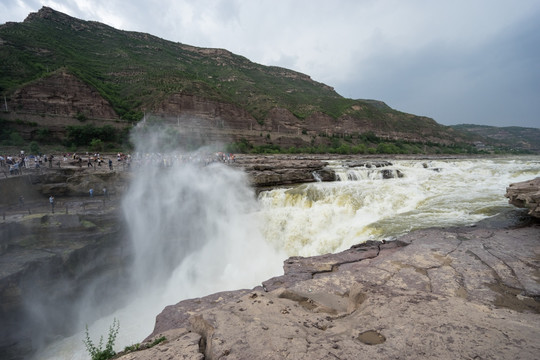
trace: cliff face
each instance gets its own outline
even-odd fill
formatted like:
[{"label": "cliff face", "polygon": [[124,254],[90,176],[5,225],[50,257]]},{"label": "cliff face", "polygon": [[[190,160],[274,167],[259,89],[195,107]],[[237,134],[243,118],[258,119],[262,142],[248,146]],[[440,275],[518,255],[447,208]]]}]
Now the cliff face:
[{"label": "cliff face", "polygon": [[[262,123],[258,121],[241,106],[185,93],[175,93],[148,109],[148,113],[175,127],[181,135],[202,144],[213,143],[225,143],[246,140],[253,145],[276,144],[283,148],[314,146],[330,143],[329,137],[337,135],[343,137],[349,135],[371,132],[382,138],[412,141],[430,141],[448,144],[460,138],[456,135],[454,139],[446,133],[442,138],[437,125],[433,129],[426,127],[401,131],[383,123],[374,126],[373,122],[366,119],[360,119],[345,115],[335,119],[328,115],[316,111],[304,119],[300,119],[284,108],[276,107],[270,110]],[[39,127],[47,127],[51,132],[51,136],[62,139],[66,133],[66,126],[91,124],[96,126],[111,125],[118,128],[129,126],[126,122],[121,120],[109,103],[92,87],[65,71],[61,71],[52,75],[29,84],[16,91],[9,101],[9,111],[2,116],[13,121],[22,120],[27,123],[35,123]],[[18,129],[27,140],[32,140],[35,135],[36,127],[19,125]]]},{"label": "cliff face", "polygon": [[98,126],[109,125],[119,128],[125,127],[127,124],[120,122],[118,116],[110,104],[93,88],[66,71],[61,71],[31,83],[19,89],[11,96],[8,107],[10,111],[2,113],[2,117],[14,122],[14,126],[25,140],[35,140],[37,130],[45,128],[49,130],[49,135],[53,138],[62,139],[66,133],[66,126],[78,126],[89,124]]},{"label": "cliff face", "polygon": [[3,221],[0,230],[0,353],[1,359],[27,359],[37,349],[58,337],[69,335],[80,325],[79,321],[86,322],[118,307],[123,294],[128,285],[126,268],[129,262],[129,250],[125,242],[121,219],[110,204],[104,208],[99,204],[87,204],[86,214],[80,214],[71,207],[68,215],[60,205],[54,215],[47,206],[43,212],[33,207],[34,212],[16,220],[10,218]]},{"label": "cliff face", "polygon": [[119,118],[110,104],[95,90],[74,76],[64,71],[60,71],[46,78],[37,81],[17,90],[12,97],[10,103],[15,109],[30,113],[66,116],[70,117],[83,116],[89,118],[94,118],[116,120]]}]

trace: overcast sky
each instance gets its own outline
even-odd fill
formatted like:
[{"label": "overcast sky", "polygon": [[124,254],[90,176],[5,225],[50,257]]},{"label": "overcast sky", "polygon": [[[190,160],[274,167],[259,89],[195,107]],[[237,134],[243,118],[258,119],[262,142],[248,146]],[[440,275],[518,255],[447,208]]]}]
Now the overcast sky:
[{"label": "overcast sky", "polygon": [[201,47],[224,48],[260,64],[281,66],[310,75],[314,80],[333,86],[340,95],[348,98],[381,100],[397,110],[431,117],[445,125],[470,123],[482,125],[540,127],[540,0],[251,0],[3,0],[0,4],[0,23],[23,21],[29,13],[46,6],[78,18],[103,22],[118,29],[145,32],[168,40]]}]

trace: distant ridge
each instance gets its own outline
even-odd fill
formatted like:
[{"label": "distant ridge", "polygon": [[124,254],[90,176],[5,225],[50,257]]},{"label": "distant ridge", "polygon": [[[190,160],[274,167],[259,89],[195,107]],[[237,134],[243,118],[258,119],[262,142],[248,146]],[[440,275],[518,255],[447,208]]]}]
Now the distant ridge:
[{"label": "distant ridge", "polygon": [[498,144],[503,143],[521,150],[528,150],[535,153],[540,153],[540,128],[516,127],[499,127],[482,125],[466,124],[460,124],[451,126],[453,129],[479,135],[489,140]]}]

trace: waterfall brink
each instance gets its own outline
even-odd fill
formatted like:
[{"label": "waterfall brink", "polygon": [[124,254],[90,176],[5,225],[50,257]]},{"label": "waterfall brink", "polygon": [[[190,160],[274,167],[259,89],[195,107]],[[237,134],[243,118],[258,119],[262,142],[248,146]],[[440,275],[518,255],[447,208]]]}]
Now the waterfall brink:
[{"label": "waterfall brink", "polygon": [[[124,201],[123,207],[133,245],[135,259],[132,272],[135,282],[141,284],[147,292],[149,286],[160,288],[176,281],[182,283],[182,293],[176,294],[180,297],[204,295],[204,291],[196,291],[199,285],[202,289],[225,290],[229,286],[255,286],[263,274],[252,268],[248,272],[244,267],[260,264],[264,273],[264,258],[273,252],[266,244],[256,227],[255,214],[256,200],[244,174],[219,163],[214,163],[204,166],[200,163],[174,163],[169,167],[157,166],[151,163],[143,165],[137,170],[131,187]],[[249,258],[258,258],[256,263],[249,264]]]}]

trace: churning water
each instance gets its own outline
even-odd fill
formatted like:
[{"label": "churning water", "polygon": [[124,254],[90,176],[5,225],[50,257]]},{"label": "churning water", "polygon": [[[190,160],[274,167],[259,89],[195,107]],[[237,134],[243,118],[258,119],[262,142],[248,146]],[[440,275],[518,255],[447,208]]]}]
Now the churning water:
[{"label": "churning water", "polygon": [[259,197],[264,235],[266,239],[276,247],[285,251],[290,255],[308,256],[344,250],[355,244],[371,240],[391,239],[410,231],[422,228],[472,224],[488,217],[493,216],[510,207],[504,195],[507,187],[510,183],[531,179],[540,175],[540,157],[523,158],[474,159],[448,160],[397,160],[387,167],[348,167],[347,162],[337,161],[330,162],[340,181],[329,183],[312,183],[288,189],[278,189],[262,193]]},{"label": "churning water", "polygon": [[[243,173],[222,164],[204,164],[205,158],[193,153],[189,162],[185,156],[155,154],[143,155],[123,204],[135,252],[133,278],[138,285],[129,296],[133,301],[127,307],[104,319],[100,319],[90,326],[90,334],[94,339],[106,334],[114,317],[120,321],[120,331],[117,342],[118,349],[139,342],[152,331],[155,317],[165,306],[187,298],[202,296],[218,291],[254,287],[270,277],[282,274],[282,263],[287,256],[298,255],[306,256],[339,251],[367,240],[392,239],[411,230],[428,227],[472,224],[512,208],[504,197],[506,187],[510,184],[540,176],[540,157],[444,160],[399,160],[384,168],[351,167],[345,161],[332,161],[329,166],[338,174],[340,181],[329,183],[318,182],[263,192],[256,198]],[[57,343],[50,350],[50,358],[87,359],[82,341],[83,333]]]}]

